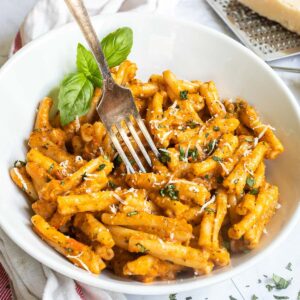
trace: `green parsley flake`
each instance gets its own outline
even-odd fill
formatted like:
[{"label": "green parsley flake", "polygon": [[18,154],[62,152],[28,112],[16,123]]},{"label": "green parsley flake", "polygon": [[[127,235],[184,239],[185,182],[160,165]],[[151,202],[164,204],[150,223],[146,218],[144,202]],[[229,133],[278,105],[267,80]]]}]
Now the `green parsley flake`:
[{"label": "green parsley flake", "polygon": [[186,300],[192,300],[192,298],[193,297],[189,296],[184,299]]},{"label": "green parsley flake", "polygon": [[246,183],[249,187],[253,187],[253,186],[255,183],[255,179],[254,178],[249,176],[248,178],[247,176]]},{"label": "green parsley flake", "polygon": [[280,300],[287,299],[291,299],[287,296],[283,296],[273,295],[274,298]]},{"label": "green parsley flake", "polygon": [[213,126],[213,130],[217,132],[218,131],[220,130],[220,127],[216,126]]},{"label": "green parsley flake", "polygon": [[192,129],[197,128],[195,127],[199,125],[200,124],[194,121],[189,121],[185,124]]},{"label": "green parsley flake", "polygon": [[229,298],[231,300],[238,300],[236,298],[230,295]]},{"label": "green parsley flake", "polygon": [[49,166],[48,171],[48,173],[51,173],[54,167],[54,163],[53,163]]},{"label": "green parsley flake", "polygon": [[186,90],[182,90],[184,91],[180,91],[179,95],[181,100],[186,100],[188,95],[188,91]]},{"label": "green parsley flake", "polygon": [[300,290],[298,293],[297,300],[300,300]]},{"label": "green parsley flake", "polygon": [[216,180],[218,184],[222,184],[224,179],[223,178],[220,174],[219,176],[217,176]]},{"label": "green parsley flake", "polygon": [[130,217],[138,214],[138,212],[136,211],[130,211],[132,212],[128,212],[127,215],[128,216]]},{"label": "green parsley flake", "polygon": [[159,158],[160,162],[161,162],[165,165],[171,160],[168,150],[164,149],[159,149],[160,154]]},{"label": "green parsley flake", "polygon": [[207,207],[205,207],[204,210],[205,211],[209,214],[211,213],[215,213],[215,210],[211,208]]},{"label": "green parsley flake", "polygon": [[162,197],[166,197],[167,196],[173,200],[178,200],[179,196],[179,191],[174,188],[176,187],[172,184],[171,184],[167,186],[159,191],[159,192]]},{"label": "green parsley flake", "polygon": [[87,177],[88,177],[86,172],[85,171],[82,175],[82,181],[85,181]]},{"label": "green parsley flake", "polygon": [[139,249],[139,252],[142,253],[146,253],[148,251],[141,243],[137,243],[136,245]]},{"label": "green parsley flake", "polygon": [[292,278],[288,280],[285,279],[277,275],[273,274],[272,279],[275,285],[275,288],[278,290],[285,289],[291,284]]},{"label": "green parsley flake", "polygon": [[104,170],[103,169],[107,166],[105,164],[101,164],[100,166],[99,164],[98,171]]},{"label": "green parsley flake", "polygon": [[290,261],[287,266],[285,268],[290,271],[292,271],[292,267],[291,269],[292,266],[292,264]]},{"label": "green parsley flake", "polygon": [[253,195],[257,195],[259,192],[257,188],[254,188],[250,190],[249,193],[249,194]]},{"label": "green parsley flake", "polygon": [[179,147],[179,157],[180,161],[184,161],[185,159],[185,154],[184,150],[180,145]]},{"label": "green parsley flake", "polygon": [[115,188],[118,186],[116,184],[111,181],[108,181],[108,186],[111,188]]},{"label": "green parsley flake", "polygon": [[114,158],[113,163],[115,168],[116,168],[120,166],[122,162],[122,157],[121,159],[120,155],[118,155]]},{"label": "green parsley flake", "polygon": [[222,162],[222,158],[216,156],[212,156],[212,159],[217,162]]},{"label": "green parsley flake", "polygon": [[192,160],[196,160],[198,156],[198,152],[197,148],[193,148],[195,149],[189,149],[188,152],[188,157],[192,158]]},{"label": "green parsley flake", "polygon": [[209,180],[210,176],[207,174],[203,177],[208,180]]},{"label": "green parsley flake", "polygon": [[16,160],[14,163],[14,167],[17,168],[18,168],[22,167],[26,165],[26,162],[20,160]]},{"label": "green parsley flake", "polygon": [[260,299],[255,295],[256,294],[252,295],[251,300],[255,300]]}]

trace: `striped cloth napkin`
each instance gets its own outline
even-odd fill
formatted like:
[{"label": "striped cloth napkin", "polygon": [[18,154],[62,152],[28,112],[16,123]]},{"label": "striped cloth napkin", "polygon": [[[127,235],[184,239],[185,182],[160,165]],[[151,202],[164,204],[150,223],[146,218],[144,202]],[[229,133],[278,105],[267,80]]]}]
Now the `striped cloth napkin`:
[{"label": "striped cloth napkin", "polygon": [[[38,299],[53,300],[126,300],[125,296],[121,294],[105,291],[82,284],[55,272],[38,262],[13,243],[0,228],[0,300],[18,299],[19,300],[34,300]],[[63,0],[40,0],[27,16],[22,25],[11,47],[10,55],[12,55],[24,45],[36,38],[46,33],[52,29],[72,21],[72,18],[67,9]],[[86,6],[90,15],[94,15],[119,12],[131,10],[143,12],[165,13],[172,14],[178,0],[148,0],[144,1],[138,0],[84,0]]]}]

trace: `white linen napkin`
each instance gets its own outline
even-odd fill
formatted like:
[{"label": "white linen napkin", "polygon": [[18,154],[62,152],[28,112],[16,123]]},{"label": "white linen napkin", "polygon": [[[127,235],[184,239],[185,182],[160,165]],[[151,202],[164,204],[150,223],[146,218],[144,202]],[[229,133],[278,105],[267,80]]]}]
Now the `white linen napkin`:
[{"label": "white linen napkin", "polygon": [[[73,280],[51,270],[34,259],[12,242],[0,228],[0,262],[8,274],[12,283],[14,298],[20,300],[34,300],[38,299],[51,300],[78,300],[82,299],[91,300],[126,300],[125,296],[119,293],[110,292],[88,286],[80,283],[80,286]],[[72,18],[63,0],[40,0],[26,17],[22,25],[15,41],[12,46],[10,56],[19,48],[36,38],[55,28],[72,21]],[[135,10],[142,12],[168,13],[169,15],[173,12],[178,0],[86,0],[84,1],[90,15],[95,15],[109,13],[114,13],[118,11]]]}]

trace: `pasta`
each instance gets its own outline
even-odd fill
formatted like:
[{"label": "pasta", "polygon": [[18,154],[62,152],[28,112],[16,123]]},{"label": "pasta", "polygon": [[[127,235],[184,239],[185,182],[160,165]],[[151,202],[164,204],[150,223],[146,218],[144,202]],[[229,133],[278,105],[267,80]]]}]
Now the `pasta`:
[{"label": "pasta", "polygon": [[[33,130],[29,138],[29,150],[25,162],[17,161],[10,171],[11,178],[28,196],[34,214],[31,220],[34,230],[44,241],[77,266],[97,275],[106,268],[118,275],[147,283],[156,280],[172,280],[184,272],[198,275],[211,273],[214,268],[229,265],[231,253],[253,249],[257,246],[266,226],[278,208],[279,188],[268,182],[265,173],[265,159],[275,159],[284,149],[271,126],[263,124],[254,108],[239,98],[236,102],[226,99],[222,102],[214,81],[207,82],[180,80],[169,70],[151,76],[148,82],[143,82],[135,78],[137,65],[127,60],[110,70],[116,82],[131,89],[138,109],[153,137],[160,154],[158,158],[151,153],[153,168],[144,173],[127,174],[126,167],[111,144],[109,136],[94,110],[102,94],[101,88],[95,88],[90,109],[87,114],[64,126],[60,124],[59,114],[50,119],[49,113],[54,101],[49,96],[41,101]],[[123,145],[129,158],[130,154]]]}]

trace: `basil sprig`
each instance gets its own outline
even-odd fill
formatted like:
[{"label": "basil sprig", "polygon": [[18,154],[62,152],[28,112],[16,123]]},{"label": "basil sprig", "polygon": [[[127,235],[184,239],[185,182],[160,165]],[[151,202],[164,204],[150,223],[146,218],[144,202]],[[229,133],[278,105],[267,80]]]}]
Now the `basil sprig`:
[{"label": "basil sprig", "polygon": [[[102,77],[96,61],[92,53],[79,43],[77,47],[77,55],[76,60],[77,68],[77,72],[67,76],[61,83],[58,98],[58,109],[60,113],[60,118],[62,126],[66,125],[81,116],[87,113],[89,109],[93,93],[94,87],[102,87]],[[107,35],[101,42],[102,49],[107,60],[109,67],[114,67],[125,61],[131,50],[133,42],[133,34],[131,29],[127,27],[122,27]]]}]

